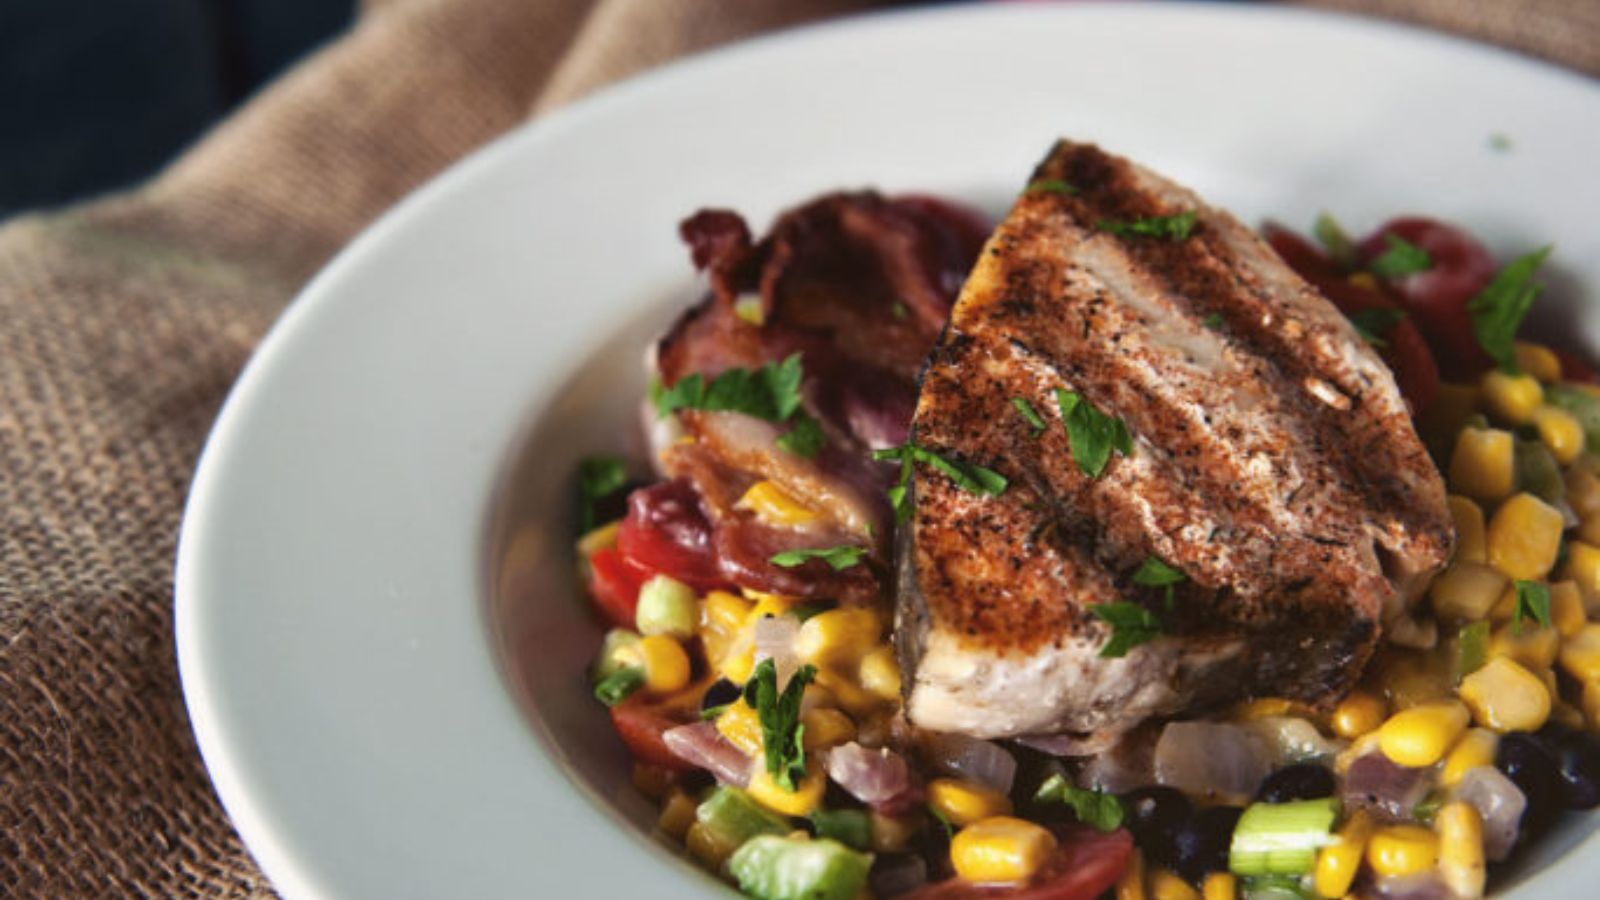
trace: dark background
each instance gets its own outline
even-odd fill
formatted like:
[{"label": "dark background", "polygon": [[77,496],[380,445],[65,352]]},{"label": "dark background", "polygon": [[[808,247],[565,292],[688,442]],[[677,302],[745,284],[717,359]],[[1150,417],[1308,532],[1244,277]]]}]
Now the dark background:
[{"label": "dark background", "polygon": [[0,218],[23,209],[58,205],[131,185],[149,176],[274,75],[345,28],[353,20],[355,0],[0,0]]}]

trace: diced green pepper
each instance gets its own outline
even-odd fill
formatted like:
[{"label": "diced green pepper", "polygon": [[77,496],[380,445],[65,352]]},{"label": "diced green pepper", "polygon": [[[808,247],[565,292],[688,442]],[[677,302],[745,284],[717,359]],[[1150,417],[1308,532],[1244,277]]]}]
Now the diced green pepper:
[{"label": "diced green pepper", "polygon": [[853,849],[865,851],[871,849],[871,820],[867,813],[860,810],[847,809],[843,810],[819,810],[810,815],[817,837],[836,840]]},{"label": "diced green pepper", "polygon": [[696,818],[699,823],[716,834],[725,846],[738,846],[755,837],[763,835],[781,835],[791,830],[785,821],[760,806],[743,791],[735,787],[719,786],[712,790],[696,809]]},{"label": "diced green pepper", "polygon": [[872,855],[856,852],[833,840],[765,835],[749,840],[735,852],[728,862],[728,870],[745,893],[760,900],[855,900],[864,888],[872,860]]},{"label": "diced green pepper", "polygon": [[1543,443],[1537,440],[1517,439],[1514,454],[1517,489],[1531,493],[1551,503],[1558,503],[1564,495],[1565,485],[1559,464]]}]

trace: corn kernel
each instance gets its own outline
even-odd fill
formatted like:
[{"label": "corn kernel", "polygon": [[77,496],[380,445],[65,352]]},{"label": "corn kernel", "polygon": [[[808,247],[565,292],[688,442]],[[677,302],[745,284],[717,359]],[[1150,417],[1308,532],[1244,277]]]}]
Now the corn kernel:
[{"label": "corn kernel", "polygon": [[1485,521],[1482,509],[1473,499],[1459,495],[1450,495],[1447,499],[1447,504],[1458,535],[1454,561],[1484,564],[1488,562],[1485,532]]},{"label": "corn kernel", "polygon": [[1562,513],[1532,494],[1520,493],[1507,501],[1496,511],[1487,528],[1487,541],[1490,563],[1510,578],[1520,580],[1538,580],[1548,574],[1558,555],[1564,523]]},{"label": "corn kernel", "polygon": [[1230,872],[1213,872],[1206,876],[1203,883],[1202,894],[1203,900],[1235,900],[1237,893],[1237,880]]},{"label": "corn kernel", "polygon": [[798,598],[745,589],[743,593],[753,604],[746,618],[745,626],[749,627],[755,622],[768,616],[781,617],[793,611],[800,603]]},{"label": "corn kernel", "polygon": [[1157,868],[1150,871],[1149,882],[1151,900],[1200,900],[1200,893],[1175,873],[1163,868]]},{"label": "corn kernel", "polygon": [[846,677],[833,668],[824,668],[817,671],[815,683],[825,688],[833,694],[839,707],[856,717],[863,718],[870,716],[884,707],[884,699],[877,694],[865,689],[853,679]]},{"label": "corn kernel", "polygon": [[1578,681],[1586,685],[1592,682],[1600,682],[1600,624],[1590,624],[1563,640],[1559,656],[1561,668]]},{"label": "corn kernel", "polygon": [[1391,760],[1399,765],[1417,768],[1431,766],[1440,760],[1466,727],[1469,720],[1468,710],[1457,701],[1436,701],[1415,706],[1392,715],[1378,730],[1379,749]]},{"label": "corn kernel", "polygon": [[1439,870],[1444,881],[1459,900],[1470,900],[1482,897],[1486,878],[1482,820],[1475,807],[1462,801],[1454,801],[1444,805],[1436,815],[1434,825],[1439,841]]},{"label": "corn kernel", "polygon": [[752,604],[738,596],[724,591],[712,591],[704,597],[700,605],[698,632],[708,661],[722,675],[737,684],[742,684],[749,676],[748,668],[753,666],[751,647],[752,635],[744,629]]},{"label": "corn kernel", "polygon": [[1397,877],[1429,871],[1434,868],[1438,860],[1439,842],[1435,832],[1421,826],[1403,824],[1389,826],[1376,830],[1368,842],[1366,857],[1368,863],[1377,874],[1384,877]]},{"label": "corn kernel", "polygon": [[1448,482],[1454,491],[1480,500],[1495,501],[1508,496],[1514,488],[1514,439],[1510,432],[1497,429],[1482,429],[1467,427],[1458,436],[1450,461]]},{"label": "corn kernel", "polygon": [[1136,847],[1131,853],[1129,862],[1119,879],[1116,888],[1116,900],[1145,900],[1145,893],[1144,860],[1141,851]]},{"label": "corn kernel", "polygon": [[1475,727],[1467,730],[1445,758],[1440,777],[1441,787],[1452,788],[1472,769],[1493,764],[1499,738],[1496,733],[1487,729]]},{"label": "corn kernel", "polygon": [[1354,738],[1347,747],[1336,754],[1334,760],[1334,769],[1337,774],[1342,776],[1347,773],[1352,763],[1357,759],[1379,749],[1379,733],[1375,730]]},{"label": "corn kernel", "polygon": [[860,606],[825,611],[810,618],[800,627],[795,649],[801,659],[816,666],[854,666],[877,644],[881,628],[878,616],[871,610]]},{"label": "corn kernel", "polygon": [[813,759],[807,763],[805,776],[796,784],[793,792],[786,790],[775,782],[764,765],[754,766],[747,792],[751,798],[769,809],[782,815],[797,817],[807,816],[821,805],[827,781],[826,775],[817,761]]},{"label": "corn kernel", "polygon": [[760,757],[763,752],[763,743],[762,730],[757,712],[741,699],[730,705],[715,721],[716,729],[731,743],[749,756]]},{"label": "corn kernel", "polygon": [[1544,406],[1534,413],[1532,423],[1538,432],[1541,440],[1557,461],[1563,465],[1572,463],[1585,450],[1585,435],[1581,425],[1571,413],[1556,407]]},{"label": "corn kernel", "polygon": [[1381,724],[1386,713],[1386,705],[1382,698],[1372,693],[1359,689],[1350,693],[1335,707],[1330,720],[1331,729],[1341,737],[1352,740],[1373,731]]},{"label": "corn kernel", "polygon": [[852,719],[837,709],[817,708],[803,713],[801,719],[804,729],[802,741],[805,750],[810,751],[839,745],[852,740],[856,737],[856,728]]},{"label": "corn kernel", "polygon": [[1313,887],[1318,895],[1325,898],[1341,898],[1347,894],[1359,870],[1374,827],[1369,814],[1363,809],[1358,809],[1338,831],[1332,843],[1319,850],[1313,872]]},{"label": "corn kernel", "polygon": [[699,821],[690,825],[685,835],[685,844],[690,853],[705,866],[719,872],[723,864],[738,847],[729,837]]},{"label": "corn kernel", "polygon": [[1513,346],[1515,367],[1520,371],[1535,378],[1540,382],[1549,383],[1561,381],[1561,363],[1556,354],[1550,349],[1542,345],[1530,342],[1516,341]]},{"label": "corn kernel", "polygon": [[1584,596],[1586,606],[1593,602],[1595,598],[1600,597],[1600,545],[1595,545],[1580,541],[1571,541],[1568,545],[1568,555],[1562,576],[1575,582]]},{"label": "corn kernel", "polygon": [[1496,369],[1492,369],[1483,375],[1480,382],[1484,404],[1491,414],[1514,425],[1526,425],[1544,402],[1543,389],[1538,380],[1528,375],[1509,375]]},{"label": "corn kernel", "polygon": [[1564,475],[1566,487],[1566,500],[1580,518],[1588,518],[1592,516],[1600,515],[1600,475],[1587,466],[1577,465],[1566,469]]},{"label": "corn kernel", "polygon": [[1463,678],[1459,690],[1460,697],[1469,707],[1477,723],[1501,733],[1513,731],[1535,731],[1547,721],[1551,707],[1551,695],[1544,682],[1507,656],[1495,656],[1475,672]]},{"label": "corn kernel", "polygon": [[1584,683],[1581,693],[1580,701],[1585,719],[1590,730],[1600,731],[1600,681],[1589,681]]},{"label": "corn kernel", "polygon": [[969,781],[950,778],[936,778],[927,785],[928,804],[954,825],[962,827],[996,816],[1006,816],[1012,813],[1012,805],[1009,798],[986,786]]},{"label": "corn kernel", "polygon": [[752,675],[755,665],[753,645],[748,641],[744,641],[727,652],[718,663],[718,672],[721,677],[735,684],[745,684]]},{"label": "corn kernel", "polygon": [[1588,727],[1585,713],[1577,707],[1563,700],[1558,699],[1552,705],[1550,721],[1574,731],[1581,731]]},{"label": "corn kernel", "polygon": [[604,549],[615,546],[617,535],[620,529],[620,519],[597,527],[585,533],[577,543],[578,554],[585,559]]},{"label": "corn kernel", "polygon": [[748,620],[753,605],[743,598],[725,591],[716,590],[709,593],[702,600],[700,612],[700,626],[703,632],[709,630],[725,635],[731,635],[742,629]]},{"label": "corn kernel", "polygon": [[902,686],[901,672],[892,647],[886,644],[878,647],[870,652],[863,658],[858,671],[859,680],[863,688],[889,702],[900,701]]},{"label": "corn kernel", "polygon": [[1306,707],[1289,699],[1278,697],[1263,697],[1245,701],[1236,705],[1231,711],[1230,718],[1246,721],[1295,715],[1304,715]]},{"label": "corn kernel", "polygon": [[1556,629],[1537,626],[1531,619],[1503,625],[1492,634],[1487,650],[1489,657],[1506,657],[1533,671],[1547,669],[1554,664],[1560,647],[1561,635]]},{"label": "corn kernel", "polygon": [[769,480],[763,480],[755,483],[745,492],[736,505],[750,510],[759,519],[769,525],[794,528],[803,527],[817,520],[819,516],[817,512],[794,497],[779,485]]},{"label": "corn kernel", "polygon": [[1508,580],[1505,575],[1485,564],[1457,559],[1435,578],[1429,588],[1432,605],[1437,616],[1447,619],[1476,620],[1487,615],[1507,588]]},{"label": "corn kernel", "polygon": [[951,861],[958,875],[967,881],[979,884],[1011,883],[1023,881],[1031,877],[1056,848],[1057,841],[1050,831],[1032,822],[1007,816],[996,816],[974,823],[962,829],[953,839],[950,847]]},{"label": "corn kernel", "polygon": [[1594,545],[1600,545],[1600,514],[1591,514],[1582,518],[1576,531],[1576,539]]},{"label": "corn kernel", "polygon": [[920,821],[918,817],[902,817],[890,816],[877,812],[870,812],[871,849],[877,853],[894,853],[902,851],[906,848],[919,829]]},{"label": "corn kernel", "polygon": [[642,638],[635,646],[642,662],[645,674],[645,687],[649,692],[659,695],[675,692],[687,686],[690,675],[690,661],[682,645],[673,637],[666,635],[650,635]]},{"label": "corn kernel", "polygon": [[1575,634],[1588,624],[1581,593],[1574,581],[1561,581],[1550,585],[1550,608],[1552,625],[1561,636],[1566,637]]},{"label": "corn kernel", "polygon": [[673,790],[668,796],[656,823],[659,830],[676,840],[683,841],[689,829],[696,821],[697,803],[681,790]]}]

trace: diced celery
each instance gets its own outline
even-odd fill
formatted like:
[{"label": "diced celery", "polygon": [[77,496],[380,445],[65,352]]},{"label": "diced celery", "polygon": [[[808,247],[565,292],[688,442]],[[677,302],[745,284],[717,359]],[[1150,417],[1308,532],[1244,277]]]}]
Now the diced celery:
[{"label": "diced celery", "polygon": [[696,820],[723,839],[726,846],[738,846],[756,836],[784,834],[791,830],[785,821],[761,807],[741,789],[718,785],[696,808]]},{"label": "diced celery", "polygon": [[855,852],[834,840],[797,837],[780,837],[768,835],[752,839],[739,848],[728,861],[728,869],[743,891],[759,900],[855,900],[863,891],[872,860],[872,855]]},{"label": "diced celery", "polygon": [[1565,410],[1573,415],[1579,423],[1584,433],[1586,446],[1592,450],[1600,448],[1600,399],[1579,388],[1567,385],[1558,384],[1548,386],[1545,390],[1545,401],[1549,404]]},{"label": "diced celery", "polygon": [[592,675],[595,681],[602,681],[622,669],[638,665],[638,660],[627,659],[620,651],[636,645],[640,639],[639,635],[626,629],[614,628],[607,632],[593,666]]},{"label": "diced celery", "polygon": [[811,819],[818,837],[836,840],[853,849],[865,851],[871,849],[871,820],[867,813],[860,810],[847,809],[843,810],[819,810],[811,814]]},{"label": "diced celery", "polygon": [[686,639],[694,634],[697,615],[697,598],[692,588],[666,575],[655,575],[640,588],[635,623],[638,630],[643,635],[667,634]]},{"label": "diced celery", "polygon": [[1519,490],[1527,491],[1551,503],[1559,502],[1565,494],[1565,482],[1559,465],[1546,446],[1541,441],[1518,439],[1515,444],[1514,454],[1516,481]]},{"label": "diced celery", "polygon": [[1315,893],[1307,889],[1299,877],[1279,875],[1268,875],[1242,879],[1239,888],[1240,900],[1315,900]]},{"label": "diced celery", "polygon": [[1304,874],[1311,871],[1319,848],[1331,842],[1330,830],[1337,816],[1337,802],[1333,797],[1276,804],[1256,803],[1246,808],[1235,829],[1230,847],[1229,868],[1235,875],[1246,876]]}]

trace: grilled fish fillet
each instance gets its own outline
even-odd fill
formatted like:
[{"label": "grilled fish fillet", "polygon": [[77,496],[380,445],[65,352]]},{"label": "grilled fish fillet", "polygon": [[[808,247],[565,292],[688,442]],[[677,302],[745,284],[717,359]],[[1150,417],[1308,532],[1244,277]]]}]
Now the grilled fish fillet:
[{"label": "grilled fish fillet", "polygon": [[[897,624],[910,721],[923,728],[995,737],[1127,729],[1147,718],[1196,711],[1252,696],[1281,696],[1324,704],[1348,691],[1375,648],[1384,622],[1403,610],[1448,559],[1454,538],[1442,481],[1420,442],[1390,372],[1333,306],[1283,264],[1253,231],[1175,183],[1096,147],[1062,142],[1053,149],[981,255],[924,374],[912,431],[915,443],[948,458],[995,469],[1011,482],[999,497],[970,493],[930,465],[915,468],[913,520],[900,537]],[[1074,392],[1132,432],[1132,454],[1114,454],[1098,478],[1079,470],[1058,411],[1057,389]],[[1118,601],[1139,603],[1161,620],[1161,635],[1115,659],[1099,655],[1113,632],[1090,608]],[[1108,225],[1191,212],[1196,220],[1187,238],[1114,234]],[[1171,589],[1134,585],[1133,573],[1152,556],[1186,576]],[[1013,400],[1024,398],[1049,426],[1037,435]]]}]

